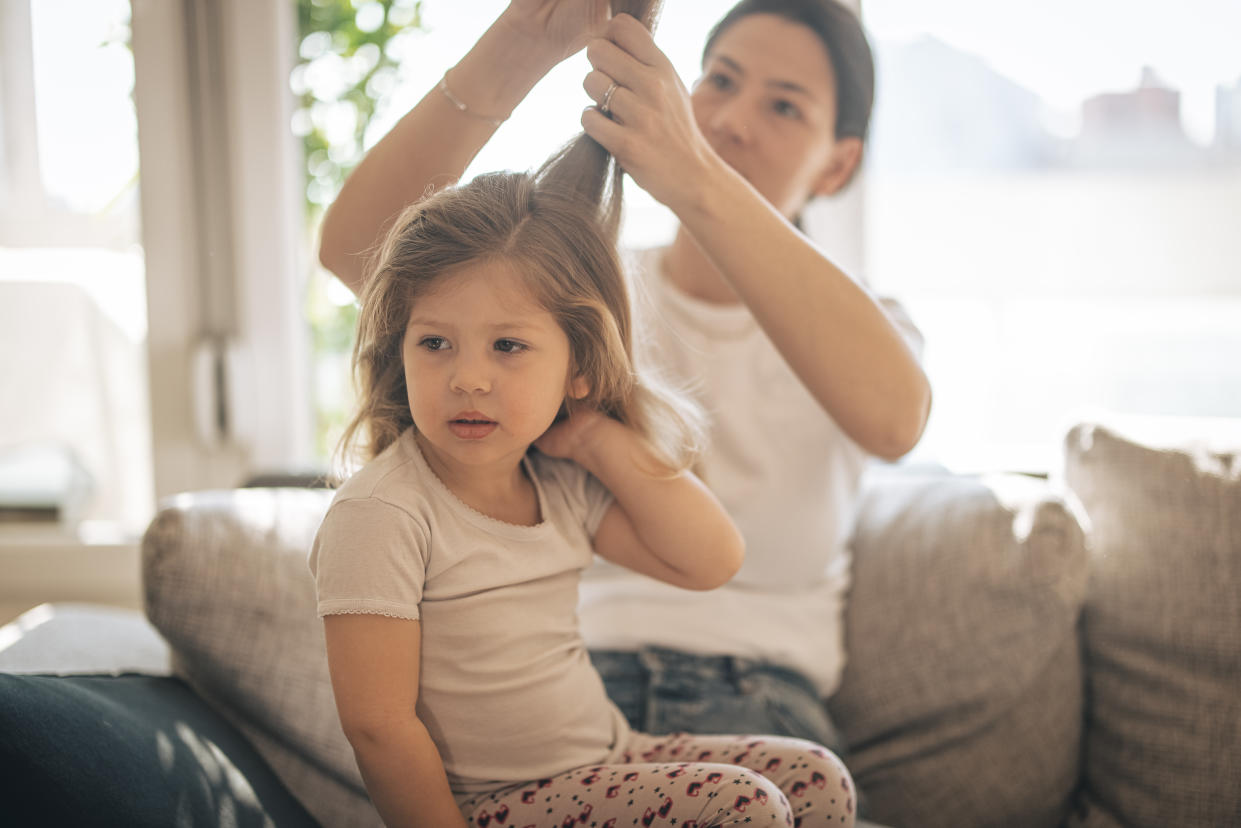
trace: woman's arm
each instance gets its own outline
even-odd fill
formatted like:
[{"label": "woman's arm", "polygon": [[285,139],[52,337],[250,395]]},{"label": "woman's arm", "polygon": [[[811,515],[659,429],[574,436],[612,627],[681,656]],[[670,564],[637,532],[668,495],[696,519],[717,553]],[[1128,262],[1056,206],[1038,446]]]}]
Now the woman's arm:
[{"label": "woman's arm", "polygon": [[735,575],[744,560],[744,540],[718,500],[697,477],[687,470],[672,475],[643,439],[623,424],[595,412],[582,412],[551,428],[535,445],[549,455],[571,458],[591,472],[616,498],[598,525],[594,541],[595,552],[605,559],[685,589],[704,590],[720,587]]},{"label": "woman's arm", "polygon": [[871,293],[843,272],[725,163],[721,168],[704,182],[699,198],[681,206],[677,212],[685,228],[746,304],[784,359],[837,424],[860,446],[875,456],[896,460],[918,443],[930,413],[931,387],[916,354]]},{"label": "woman's arm", "polygon": [[614,154],[637,183],[673,210],[700,249],[745,303],[789,365],[829,414],[854,441],[873,454],[893,459],[909,451],[919,440],[929,412],[931,390],[917,358],[874,298],[836,266],[716,153],[697,126],[686,89],[643,25],[620,15],[607,26],[604,37],[591,42],[586,53],[596,69],[625,87],[614,94],[611,107],[619,120],[611,120],[592,108],[582,115],[583,128]]},{"label": "woman's arm", "polygon": [[367,791],[388,828],[408,826],[422,828],[465,828],[466,824],[453,798],[438,750],[415,712],[419,682],[420,622],[373,615],[326,615],[324,625],[330,676],[341,725],[354,751]]},{"label": "woman's arm", "polygon": [[319,254],[322,263],[356,293],[360,292],[367,258],[393,219],[404,207],[457,180],[497,128],[489,119],[506,118],[553,65],[582,48],[588,35],[607,19],[608,2],[599,0],[514,0],[449,74],[446,80],[453,95],[469,107],[464,113],[438,88],[433,88],[363,159],[349,177],[323,220]]}]

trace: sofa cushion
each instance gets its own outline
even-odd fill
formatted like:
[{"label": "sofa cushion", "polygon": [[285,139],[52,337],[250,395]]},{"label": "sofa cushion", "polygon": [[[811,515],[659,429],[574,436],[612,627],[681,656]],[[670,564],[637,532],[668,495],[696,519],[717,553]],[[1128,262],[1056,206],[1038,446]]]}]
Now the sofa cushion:
[{"label": "sofa cushion", "polygon": [[176,678],[132,675],[62,677],[0,674],[0,811],[5,825],[122,826],[160,828],[173,825],[294,826],[316,826],[316,822],[289,792],[244,738]]},{"label": "sofa cushion", "polygon": [[147,616],[171,646],[173,670],[249,739],[294,794],[322,824],[334,826],[375,826],[380,820],[367,796],[351,749],[340,728],[329,679],[321,621],[317,617],[314,585],[306,563],[310,544],[333,493],[324,490],[250,489],[183,494],[165,502],[143,539],[143,578]]},{"label": "sofa cushion", "polygon": [[853,584],[846,610],[847,661],[839,690],[828,704],[849,745],[848,763],[876,821],[897,825],[940,826],[1054,826],[1063,818],[1079,772],[1081,672],[1076,627],[1087,581],[1084,535],[1074,510],[1042,480],[1016,475],[977,477],[889,472],[870,479],[864,491],[853,543]]},{"label": "sofa cushion", "polygon": [[1087,673],[1087,695],[1084,782],[1074,819],[1078,825],[1209,826],[1241,824],[1241,452],[1241,441],[1231,442],[1231,450],[1202,444],[1158,447],[1131,439],[1113,428],[1088,423],[1072,429],[1066,441],[1065,479],[1080,498],[1090,521],[1090,590],[1082,620]]}]

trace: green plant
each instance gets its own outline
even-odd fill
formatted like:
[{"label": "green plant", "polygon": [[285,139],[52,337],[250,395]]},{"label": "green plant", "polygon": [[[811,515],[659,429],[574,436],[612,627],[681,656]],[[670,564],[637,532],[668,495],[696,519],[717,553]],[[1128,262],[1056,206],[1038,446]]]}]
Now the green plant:
[{"label": "green plant", "polygon": [[[323,212],[339,191],[349,171],[362,156],[367,128],[397,80],[398,62],[392,57],[398,40],[422,29],[422,0],[298,0],[299,59],[289,81],[300,102],[292,125],[304,143],[307,238],[316,239]],[[310,325],[316,417],[316,451],[321,458],[328,457],[353,403],[345,370],[356,324],[357,307],[349,293],[321,268],[315,267],[307,283],[306,314]]]}]

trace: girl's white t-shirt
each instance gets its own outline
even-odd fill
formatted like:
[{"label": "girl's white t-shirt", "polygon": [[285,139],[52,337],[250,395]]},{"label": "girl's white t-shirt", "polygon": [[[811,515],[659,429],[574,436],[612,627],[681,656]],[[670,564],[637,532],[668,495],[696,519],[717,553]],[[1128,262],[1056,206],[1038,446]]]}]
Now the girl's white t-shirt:
[{"label": "girl's white t-shirt", "polygon": [[579,574],[592,560],[592,538],[613,497],[578,464],[533,453],[523,461],[538,497],[542,521],[534,526],[513,525],[487,517],[461,502],[430,470],[410,430],[339,488],[314,541],[308,562],[316,581],[319,616],[350,612],[421,620],[420,676],[417,714],[435,741],[454,791],[461,796],[488,790],[501,784],[551,776],[581,765],[616,761],[628,738],[628,724],[609,699],[579,634],[576,613]]},{"label": "girl's white t-shirt", "polygon": [[[579,609],[584,639],[592,649],[634,650],[649,644],[703,654],[747,657],[793,668],[811,679],[824,697],[835,691],[845,662],[842,610],[849,583],[850,555],[847,544],[854,520],[860,478],[870,456],[841,430],[793,373],[745,305],[716,305],[683,294],[665,276],[660,265],[662,248],[636,253],[633,268],[638,357],[690,391],[708,415],[708,447],[697,470],[726,508],[746,538],[746,559],[738,575],[726,586],[710,592],[684,591],[598,560],[584,575]],[[916,346],[921,344],[916,331],[896,305],[886,308]]]}]

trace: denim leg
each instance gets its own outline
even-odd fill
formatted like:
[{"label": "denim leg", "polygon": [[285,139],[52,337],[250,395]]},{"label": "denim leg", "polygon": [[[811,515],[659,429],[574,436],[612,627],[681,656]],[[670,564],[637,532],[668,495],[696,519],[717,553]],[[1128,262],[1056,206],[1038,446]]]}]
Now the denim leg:
[{"label": "denim leg", "polygon": [[652,647],[635,652],[592,651],[591,656],[604,681],[608,694],[636,730],[653,734],[675,733],[787,735],[814,741],[836,752],[842,748],[841,739],[813,685],[795,671],[731,656],[705,656]]},{"label": "denim leg", "polygon": [[640,662],[636,653],[620,651],[590,651],[589,654],[593,664],[603,680],[607,694],[625,717],[633,730],[642,731],[645,725],[650,680],[649,672]]},{"label": "denim leg", "polygon": [[[844,744],[813,684],[795,671],[748,659],[726,656],[706,656],[649,646],[636,652],[596,651],[590,654],[604,681],[607,692],[635,730],[654,735],[671,733],[781,735],[811,740],[831,750],[849,764]],[[859,808],[864,816],[867,802],[859,790]]]}]

